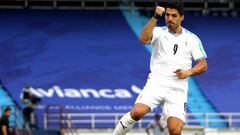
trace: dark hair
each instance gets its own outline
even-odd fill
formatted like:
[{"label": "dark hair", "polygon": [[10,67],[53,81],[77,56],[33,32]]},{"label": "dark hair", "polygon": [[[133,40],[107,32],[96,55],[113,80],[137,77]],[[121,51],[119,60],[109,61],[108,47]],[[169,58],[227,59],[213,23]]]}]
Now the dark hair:
[{"label": "dark hair", "polygon": [[169,8],[174,9],[176,9],[182,17],[183,14],[184,16],[184,6],[182,0],[173,0],[169,1],[166,5],[165,9]]},{"label": "dark hair", "polygon": [[25,89],[29,89],[30,87],[30,85],[26,84],[24,87]]},{"label": "dark hair", "polygon": [[11,109],[8,105],[4,110],[4,113],[8,111],[11,111]]},{"label": "dark hair", "polygon": [[160,115],[159,114],[155,114],[154,118],[156,119],[160,119]]}]

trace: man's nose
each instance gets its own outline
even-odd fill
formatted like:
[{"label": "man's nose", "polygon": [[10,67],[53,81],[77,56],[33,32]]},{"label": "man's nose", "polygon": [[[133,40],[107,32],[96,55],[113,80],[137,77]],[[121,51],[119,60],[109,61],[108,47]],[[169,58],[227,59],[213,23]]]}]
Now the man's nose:
[{"label": "man's nose", "polygon": [[172,15],[168,16],[168,20],[171,21],[172,21],[172,16],[170,16]]}]

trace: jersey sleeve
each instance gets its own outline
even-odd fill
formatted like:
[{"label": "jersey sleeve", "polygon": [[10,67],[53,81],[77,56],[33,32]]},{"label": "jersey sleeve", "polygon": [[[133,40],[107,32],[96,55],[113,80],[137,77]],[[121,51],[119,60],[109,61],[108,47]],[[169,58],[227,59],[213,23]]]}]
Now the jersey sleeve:
[{"label": "jersey sleeve", "polygon": [[162,28],[160,27],[156,27],[153,29],[152,38],[150,43],[153,47],[155,45],[158,39],[158,37],[159,37],[162,30]]},{"label": "jersey sleeve", "polygon": [[207,56],[202,44],[202,43],[198,37],[194,35],[192,39],[192,47],[191,54],[194,60],[197,61],[202,59],[207,58]]},{"label": "jersey sleeve", "polygon": [[6,119],[5,117],[1,119],[1,125],[3,125],[7,126],[8,124],[8,119]]}]

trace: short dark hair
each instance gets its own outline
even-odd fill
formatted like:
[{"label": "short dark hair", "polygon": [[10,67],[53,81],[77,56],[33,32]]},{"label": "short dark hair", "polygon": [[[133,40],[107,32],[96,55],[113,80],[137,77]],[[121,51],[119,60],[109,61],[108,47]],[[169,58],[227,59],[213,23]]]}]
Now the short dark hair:
[{"label": "short dark hair", "polygon": [[8,111],[11,111],[11,109],[8,105],[4,110],[4,113]]},{"label": "short dark hair", "polygon": [[182,17],[183,14],[184,16],[184,6],[182,0],[170,0],[166,5],[165,9],[169,8],[174,9],[176,9]]},{"label": "short dark hair", "polygon": [[30,85],[26,84],[24,87],[25,89],[29,89],[30,87]]}]

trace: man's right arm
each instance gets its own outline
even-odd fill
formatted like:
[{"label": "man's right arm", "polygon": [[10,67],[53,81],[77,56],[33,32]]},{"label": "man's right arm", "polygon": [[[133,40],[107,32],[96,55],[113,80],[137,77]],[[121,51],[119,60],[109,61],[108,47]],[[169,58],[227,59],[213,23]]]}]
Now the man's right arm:
[{"label": "man's right arm", "polygon": [[159,17],[163,15],[162,14],[166,11],[165,10],[163,7],[157,6],[156,8],[154,18],[153,16],[150,20],[145,26],[140,36],[140,39],[139,39],[142,44],[149,44],[151,42],[153,30],[157,23]]},{"label": "man's right arm", "polygon": [[7,126],[6,125],[2,125],[1,129],[3,134],[4,135],[8,135],[7,132]]},{"label": "man's right arm", "polygon": [[151,125],[149,124],[145,131],[146,131],[147,135],[150,135],[150,131]]}]

